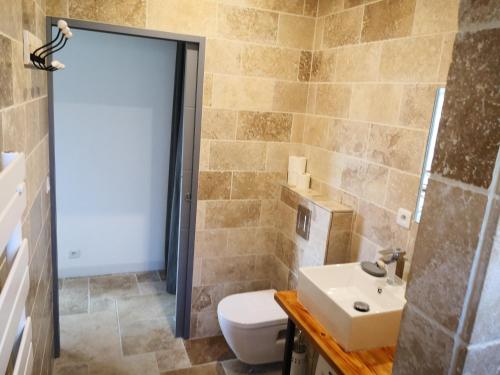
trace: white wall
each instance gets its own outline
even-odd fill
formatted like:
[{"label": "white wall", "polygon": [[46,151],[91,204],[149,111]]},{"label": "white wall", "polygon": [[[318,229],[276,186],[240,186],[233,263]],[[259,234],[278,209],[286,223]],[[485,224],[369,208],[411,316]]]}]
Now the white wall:
[{"label": "white wall", "polygon": [[[168,170],[175,61],[175,43],[157,40],[79,30],[73,30],[74,36],[56,58],[66,64],[66,70],[54,73],[55,138],[58,250],[60,276],[64,277],[161,269],[164,265],[164,251]],[[73,250],[81,250],[81,258],[69,259],[69,253]]]}]

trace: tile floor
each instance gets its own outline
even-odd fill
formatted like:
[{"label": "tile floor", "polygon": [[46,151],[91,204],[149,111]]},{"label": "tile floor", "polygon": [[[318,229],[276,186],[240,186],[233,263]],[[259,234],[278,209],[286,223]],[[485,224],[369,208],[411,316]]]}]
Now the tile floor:
[{"label": "tile floor", "polygon": [[281,373],[280,364],[261,366],[248,366],[235,359],[233,354],[222,337],[217,337],[184,341],[175,337],[174,332],[175,297],[166,293],[164,279],[160,272],[139,273],[112,275],[84,278],[73,278],[60,280],[59,288],[61,339],[61,356],[55,362],[53,375],[231,375],[248,374],[277,375]]}]

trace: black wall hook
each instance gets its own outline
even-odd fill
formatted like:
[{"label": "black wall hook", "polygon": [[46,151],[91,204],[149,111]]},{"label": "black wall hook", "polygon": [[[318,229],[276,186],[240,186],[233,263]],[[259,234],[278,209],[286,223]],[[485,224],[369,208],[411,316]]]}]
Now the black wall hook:
[{"label": "black wall hook", "polygon": [[64,69],[65,65],[54,59],[49,66],[46,61],[47,57],[64,48],[67,42],[73,35],[66,21],[60,19],[57,24],[59,30],[56,36],[53,40],[30,53],[30,59],[34,67],[40,70],[50,71],[54,71]]}]

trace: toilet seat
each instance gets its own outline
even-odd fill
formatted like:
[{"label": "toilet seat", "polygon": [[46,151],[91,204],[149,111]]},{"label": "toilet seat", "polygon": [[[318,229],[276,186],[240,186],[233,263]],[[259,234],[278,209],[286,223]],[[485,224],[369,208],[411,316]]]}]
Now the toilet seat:
[{"label": "toilet seat", "polygon": [[222,299],[218,306],[218,315],[234,326],[250,329],[286,324],[287,320],[287,315],[281,308],[274,299],[275,289],[231,295]]}]

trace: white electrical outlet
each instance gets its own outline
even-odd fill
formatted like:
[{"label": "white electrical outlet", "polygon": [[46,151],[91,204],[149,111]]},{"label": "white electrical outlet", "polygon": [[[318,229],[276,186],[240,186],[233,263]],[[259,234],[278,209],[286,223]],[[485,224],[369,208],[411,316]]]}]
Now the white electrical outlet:
[{"label": "white electrical outlet", "polygon": [[81,254],[81,250],[71,250],[69,253],[69,259],[75,259],[80,258]]},{"label": "white electrical outlet", "polygon": [[397,224],[404,228],[409,229],[411,224],[412,212],[403,208],[399,208],[398,210],[397,217],[397,221],[396,219]]}]

